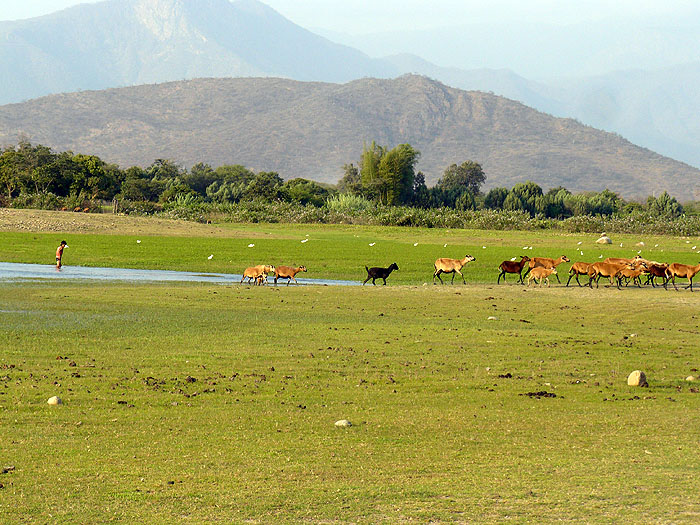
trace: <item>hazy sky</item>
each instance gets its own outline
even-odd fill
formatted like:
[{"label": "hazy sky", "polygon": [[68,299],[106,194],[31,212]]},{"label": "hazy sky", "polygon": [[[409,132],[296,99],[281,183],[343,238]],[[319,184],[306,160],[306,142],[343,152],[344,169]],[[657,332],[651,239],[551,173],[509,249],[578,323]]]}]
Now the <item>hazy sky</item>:
[{"label": "hazy sky", "polygon": [[[322,28],[330,31],[359,34],[381,31],[401,31],[459,25],[480,22],[517,20],[522,22],[533,21],[544,23],[562,24],[607,18],[633,17],[637,15],[653,16],[670,15],[697,6],[697,0],[561,0],[495,0],[488,2],[481,0],[440,0],[436,3],[423,0],[264,0],[265,3],[296,23],[307,28]],[[96,3],[76,0],[0,0],[0,20],[11,20],[38,16],[81,3]]]},{"label": "hazy sky", "polygon": [[[293,22],[335,42],[353,47],[375,58],[410,52],[442,67],[508,69],[531,79],[543,81],[561,76],[588,76],[629,69],[655,69],[695,61],[700,54],[700,42],[697,37],[700,23],[700,2],[695,0],[440,0],[433,2],[422,0],[262,0],[268,5]],[[95,0],[0,0],[0,21],[44,15],[80,3],[97,3]]]}]

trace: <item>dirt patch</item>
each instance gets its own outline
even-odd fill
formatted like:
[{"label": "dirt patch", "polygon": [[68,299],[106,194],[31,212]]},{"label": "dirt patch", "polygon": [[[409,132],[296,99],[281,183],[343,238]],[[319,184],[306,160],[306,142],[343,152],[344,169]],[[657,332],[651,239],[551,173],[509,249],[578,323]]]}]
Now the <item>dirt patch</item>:
[{"label": "dirt patch", "polygon": [[126,216],[126,215],[80,213],[64,211],[27,210],[0,208],[0,231],[11,232],[35,232],[90,233],[128,235],[140,234],[145,235],[202,236],[233,237],[237,236],[237,232],[214,225],[209,225],[177,220],[172,220],[149,217]]},{"label": "dirt patch", "polygon": [[544,398],[554,398],[558,397],[556,394],[544,391],[540,391],[536,392],[531,392],[520,394],[522,396],[527,396],[533,398],[539,399]]}]

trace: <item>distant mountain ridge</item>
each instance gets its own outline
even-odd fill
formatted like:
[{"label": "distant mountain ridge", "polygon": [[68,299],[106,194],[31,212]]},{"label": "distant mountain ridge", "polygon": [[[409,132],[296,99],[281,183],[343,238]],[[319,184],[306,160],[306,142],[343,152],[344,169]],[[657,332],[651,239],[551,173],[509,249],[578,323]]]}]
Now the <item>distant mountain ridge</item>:
[{"label": "distant mountain ridge", "polygon": [[[700,61],[656,71],[611,73],[597,77],[559,81],[548,84],[534,82],[505,69],[464,70],[437,66],[414,55],[404,54],[379,59],[331,41],[294,24],[258,0],[107,0],[93,4],[82,4],[44,17],[0,23],[0,63],[4,81],[0,82],[0,104],[30,99],[52,93],[71,92],[211,77],[267,77],[340,83],[362,78],[394,78],[407,72],[426,75],[456,88],[494,92],[555,116],[576,118],[586,124],[623,135],[631,141],[700,168],[700,122],[696,116],[700,111]],[[680,31],[678,44],[694,50],[691,29]],[[483,28],[491,43],[501,29]]]},{"label": "distant mountain ridge", "polygon": [[644,197],[666,191],[683,200],[700,199],[700,170],[633,145],[620,136],[590,128],[572,120],[554,118],[513,101],[487,93],[458,90],[421,76],[408,75],[392,80],[364,79],[342,84],[303,82],[274,78],[206,79],[87,92],[55,95],[0,107],[0,144],[16,143],[19,136],[62,150],[94,154],[123,166],[148,165],[158,158],[168,158],[189,167],[200,161],[217,165],[239,163],[256,170],[276,170],[285,178],[301,177],[334,183],[342,176],[342,164],[358,161],[364,143],[374,140],[389,147],[408,142],[422,153],[417,168],[425,173],[427,181],[434,184],[448,165],[469,160],[480,162],[487,173],[487,187],[508,186],[530,179],[547,188],[561,185],[573,191],[599,191],[607,187],[626,197]]},{"label": "distant mountain ridge", "polygon": [[397,71],[357,50],[331,42],[292,23],[264,4],[254,0],[107,0],[94,4],[83,4],[41,17],[11,22],[0,22],[0,60],[8,81],[0,84],[0,103],[14,102],[54,93],[115,87],[202,77],[270,76],[341,82],[367,76],[397,75]]}]

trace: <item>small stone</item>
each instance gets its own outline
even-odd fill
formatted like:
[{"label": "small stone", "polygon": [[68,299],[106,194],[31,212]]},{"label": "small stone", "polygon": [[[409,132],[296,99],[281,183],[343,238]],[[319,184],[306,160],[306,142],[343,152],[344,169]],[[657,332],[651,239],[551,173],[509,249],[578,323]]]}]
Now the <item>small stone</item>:
[{"label": "small stone", "polygon": [[352,424],[349,420],[345,419],[343,419],[335,422],[335,426],[337,427],[346,428],[352,426]]},{"label": "small stone", "polygon": [[490,316],[486,319],[489,320],[497,320],[497,317],[493,316]]},{"label": "small stone", "polygon": [[691,381],[695,381],[696,378],[694,376],[690,375],[691,376],[686,377],[686,381],[693,382]]},{"label": "small stone", "polygon": [[47,404],[52,405],[59,405],[63,404],[62,400],[57,396],[53,396],[47,400]]},{"label": "small stone", "polygon": [[629,374],[627,381],[627,384],[630,386],[649,387],[644,371],[636,370]]}]

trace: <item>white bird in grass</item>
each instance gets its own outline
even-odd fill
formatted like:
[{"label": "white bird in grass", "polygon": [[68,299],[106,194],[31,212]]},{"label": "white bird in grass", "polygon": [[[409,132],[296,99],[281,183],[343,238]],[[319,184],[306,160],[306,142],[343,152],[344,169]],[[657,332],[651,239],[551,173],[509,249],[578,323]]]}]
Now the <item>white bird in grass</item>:
[{"label": "white bird in grass", "polygon": [[656,244],[655,243],[655,247],[658,247],[660,245]]},{"label": "white bird in grass", "polygon": [[603,258],[603,257],[602,253],[600,256],[599,254],[599,258]]},{"label": "white bird in grass", "polygon": [[523,249],[523,250],[527,250],[528,248],[528,246],[524,246]]},{"label": "white bird in grass", "polygon": [[417,242],[413,244],[414,247],[418,246],[418,243]]},{"label": "white bird in grass", "polygon": [[482,246],[482,249],[486,249],[486,246]]},{"label": "white bird in grass", "polygon": [[620,247],[623,247],[623,243],[620,243]]},{"label": "white bird in grass", "polygon": [[695,250],[696,250],[697,246],[694,246],[690,249]]},{"label": "white bird in grass", "polygon": [[305,243],[308,242],[309,239],[307,238],[302,240],[301,239],[301,243]]},{"label": "white bird in grass", "polygon": [[516,257],[513,257],[509,260],[512,261],[516,261]]},{"label": "white bird in grass", "polygon": [[247,246],[250,248],[254,247],[256,245],[253,243],[251,243]]},{"label": "white bird in grass", "polygon": [[447,246],[447,244],[444,244],[444,248],[448,247]]},{"label": "white bird in grass", "polygon": [[139,244],[141,243],[141,240],[136,240],[136,243]]},{"label": "white bird in grass", "polygon": [[375,245],[376,244],[374,241],[373,243],[369,243],[370,248],[371,247]]},{"label": "white bird in grass", "polygon": [[208,255],[208,260],[211,260],[213,258],[213,254],[212,253],[209,257]]},{"label": "white bird in grass", "polygon": [[580,241],[576,244],[579,245],[583,244],[582,243],[582,241]]},{"label": "white bird in grass", "polygon": [[583,256],[583,252],[581,251],[580,250],[580,255]]}]

